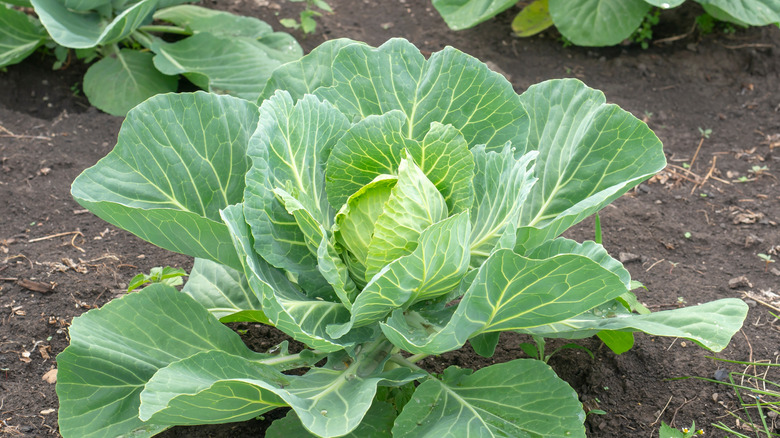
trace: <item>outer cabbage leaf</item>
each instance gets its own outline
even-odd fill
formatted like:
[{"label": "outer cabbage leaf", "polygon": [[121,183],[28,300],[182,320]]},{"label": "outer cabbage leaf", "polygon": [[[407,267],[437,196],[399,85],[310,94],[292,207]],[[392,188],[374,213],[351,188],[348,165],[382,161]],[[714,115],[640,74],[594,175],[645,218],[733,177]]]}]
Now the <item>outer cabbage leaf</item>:
[{"label": "outer cabbage leaf", "polygon": [[361,354],[346,367],[343,361],[349,359],[344,353],[331,357],[324,367],[312,369],[303,376],[289,376],[242,358],[217,351],[207,352],[175,363],[157,373],[141,395],[140,416],[152,422],[170,424],[190,424],[219,423],[247,419],[285,403],[290,405],[308,430],[322,437],[342,436],[356,428],[371,405],[376,391],[377,384],[400,385],[424,376],[407,368],[397,368],[387,372],[382,371],[383,360],[371,354]]},{"label": "outer cabbage leaf", "polygon": [[530,110],[531,124],[526,150],[539,150],[535,171],[538,180],[522,208],[515,250],[522,254],[559,235],[568,228],[596,212],[633,187],[665,167],[665,160],[659,140],[645,124],[615,105],[606,105],[603,93],[589,88],[576,79],[547,81],[530,87],[521,97],[522,104]]},{"label": "outer cabbage leaf", "polygon": [[60,431],[64,437],[77,437],[81,438],[128,435],[139,436],[150,436],[168,427],[143,422],[138,418],[141,392],[153,375],[170,364],[205,350],[216,350],[251,360],[268,357],[248,350],[238,335],[218,321],[190,297],[169,286],[154,284],[138,292],[132,293],[74,319],[69,329],[71,344],[57,358],[58,368],[57,393],[60,401],[59,420]]},{"label": "outer cabbage leaf", "polygon": [[528,37],[539,33],[553,25],[552,19],[549,13],[549,5],[548,0],[536,0],[526,5],[516,17],[512,21],[511,26],[516,35],[520,37]]},{"label": "outer cabbage leaf", "polygon": [[489,150],[502,147],[508,140],[515,144],[525,144],[528,128],[527,115],[511,85],[503,76],[490,70],[486,65],[476,59],[450,47],[435,53],[427,61],[415,46],[403,39],[392,39],[378,48],[355,44],[342,47],[332,64],[332,87],[324,83],[313,93],[331,102],[346,115],[362,118],[386,113],[397,108],[406,115],[406,137],[420,141],[430,129],[432,122],[453,125],[464,137],[468,145],[486,144]]},{"label": "outer cabbage leaf", "polygon": [[[362,422],[351,432],[341,438],[392,438],[391,430],[396,416],[395,409],[390,404],[375,400],[364,416]],[[266,431],[265,438],[289,438],[293,437],[300,438],[316,437],[304,427],[300,420],[292,409],[286,417],[274,421]]]},{"label": "outer cabbage leaf", "polygon": [[687,338],[712,351],[720,351],[727,346],[732,336],[741,328],[748,309],[747,305],[740,299],[728,298],[694,306],[639,315],[628,312],[620,302],[608,303],[576,317],[554,324],[526,329],[517,331],[550,338],[578,339],[592,336],[603,330],[612,330],[628,332],[640,331],[651,335]]},{"label": "outer cabbage leaf", "polygon": [[484,333],[530,328],[563,321],[572,318],[621,295],[626,289],[617,276],[586,257],[573,254],[565,254],[542,260],[529,259],[507,250],[499,250],[486,260],[453,313],[445,308],[440,321],[432,321],[422,317],[406,316],[398,310],[384,323],[380,324],[383,332],[394,344],[411,353],[440,354],[460,347],[471,337]]},{"label": "outer cabbage leaf", "polygon": [[47,35],[44,29],[35,20],[24,13],[10,8],[0,3],[0,67],[16,64],[24,59],[36,50],[41,45],[46,41]]},{"label": "outer cabbage leaf", "polygon": [[461,30],[470,28],[497,15],[515,4],[516,0],[433,0],[433,5],[441,15],[451,30]]},{"label": "outer cabbage leaf", "polygon": [[546,364],[538,360],[519,359],[514,361],[488,366],[472,374],[470,370],[451,367],[444,371],[443,381],[430,379],[422,383],[415,392],[411,402],[406,404],[393,429],[393,436],[458,437],[468,436],[483,437],[503,436],[520,437],[585,437],[584,422],[585,416],[575,391]]},{"label": "outer cabbage leaf", "polygon": [[[708,12],[713,11],[716,18],[721,19],[730,17],[734,17],[728,21],[735,21],[739,24],[745,24],[759,26],[780,22],[780,0],[695,0],[702,4]],[[717,13],[722,11],[726,16]]]},{"label": "outer cabbage leaf", "polygon": [[273,32],[272,27],[263,21],[253,17],[240,16],[227,12],[215,10],[193,5],[180,5],[159,10],[154,15],[155,19],[169,22],[188,29],[194,32],[208,32],[214,35],[230,37],[243,37],[257,39]]},{"label": "outer cabbage leaf", "polygon": [[71,11],[60,0],[30,0],[42,23],[54,41],[63,46],[73,48],[88,48],[112,43],[122,40],[140,26],[151,21],[153,12],[157,6],[157,0],[143,0],[136,3],[117,16],[108,24],[104,23],[99,14],[95,12],[86,13]]},{"label": "outer cabbage leaf", "polygon": [[177,91],[178,80],[176,76],[165,75],[154,68],[153,59],[153,54],[129,49],[122,49],[112,55],[104,58],[91,65],[84,76],[83,83],[84,92],[92,105],[107,113],[118,116],[125,116],[128,111],[145,100],[157,94]]},{"label": "outer cabbage leaf", "polygon": [[172,44],[159,41],[151,47],[155,53],[154,66],[163,73],[170,75],[182,74],[196,85],[211,92],[228,94],[254,101],[258,98],[273,70],[283,63],[300,56],[300,47],[290,46],[290,53],[281,52],[282,58],[277,60],[272,57],[280,54],[278,50],[267,50],[262,43],[249,38],[238,38],[212,34],[207,32],[201,32]]},{"label": "outer cabbage leaf", "polygon": [[262,311],[261,297],[256,296],[249,286],[248,282],[243,273],[221,264],[204,259],[196,258],[187,282],[182,289],[183,293],[189,295],[222,322],[249,321],[271,324]]},{"label": "outer cabbage leaf", "polygon": [[575,44],[581,46],[610,46],[618,44],[631,35],[639,26],[652,6],[643,0],[549,0],[549,11],[555,25],[562,35]]},{"label": "outer cabbage leaf", "polygon": [[73,183],[72,194],[79,203],[103,219],[163,248],[222,263],[237,269],[241,267],[227,229],[220,219],[219,210],[242,200],[244,191],[244,176],[249,166],[246,147],[258,121],[258,108],[253,104],[234,97],[213,95],[198,92],[193,94],[161,95],[153,97],[129,112],[120,131],[117,145],[111,153],[80,175]]},{"label": "outer cabbage leaf", "polygon": [[335,57],[342,47],[351,44],[364,44],[343,38],[327,41],[316,47],[308,54],[299,60],[290,62],[281,66],[274,70],[260,97],[260,101],[269,98],[278,90],[287,90],[294,99],[300,99],[306,94],[310,94],[321,86],[330,86],[332,82],[332,65]]},{"label": "outer cabbage leaf", "polygon": [[508,249],[514,247],[517,227],[522,207],[536,180],[532,164],[538,153],[532,151],[515,160],[512,148],[507,143],[501,152],[487,152],[483,146],[478,146],[472,149],[475,163],[475,169],[473,181],[475,195],[471,219],[472,230],[470,247],[472,261],[471,265],[477,267],[495,250],[501,248]]}]

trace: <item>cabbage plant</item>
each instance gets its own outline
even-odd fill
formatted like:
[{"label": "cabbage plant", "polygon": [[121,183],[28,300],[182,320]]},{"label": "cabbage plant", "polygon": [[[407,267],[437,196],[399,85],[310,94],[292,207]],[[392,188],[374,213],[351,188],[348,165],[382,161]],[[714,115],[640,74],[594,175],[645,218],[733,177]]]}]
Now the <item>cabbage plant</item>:
[{"label": "cabbage plant", "polygon": [[[92,105],[110,114],[124,116],[128,110],[155,94],[177,91],[178,76],[182,75],[200,88],[253,100],[257,99],[273,70],[282,64],[302,57],[302,49],[290,34],[274,31],[269,24],[252,17],[245,17],[192,5],[180,5],[190,0],[0,0],[0,68],[20,62],[42,45],[52,46],[61,66],[73,56],[87,60],[100,59],[89,67],[83,79],[83,90]],[[31,7],[37,15],[37,20],[10,5]],[[152,24],[153,19],[165,24]]]},{"label": "cabbage plant", "polygon": [[[58,357],[59,426],[63,437],[150,436],[171,426],[241,421],[282,406],[293,408],[267,431],[268,437],[585,436],[583,408],[574,390],[540,359],[517,359],[473,371],[452,366],[435,375],[415,364],[423,358],[462,348],[468,342],[480,355],[491,356],[503,331],[533,335],[534,339],[600,337],[617,352],[631,347],[634,332],[687,338],[712,351],[722,350],[742,324],[747,306],[736,298],[656,313],[647,312],[631,292],[631,276],[601,245],[558,236],[665,166],[661,143],[646,125],[577,80],[554,80],[535,85],[519,96],[508,82],[476,59],[450,47],[426,58],[406,40],[394,39],[377,48],[346,40],[329,41],[305,56],[274,71],[258,105],[238,98],[204,93],[158,95],[128,112],[114,150],[73,182],[74,199],[100,217],[159,246],[196,257],[189,280],[181,291],[158,283],[75,318],[70,329],[71,344]],[[251,351],[222,321],[250,321],[272,325],[306,346],[292,353],[286,342],[265,352]]]},{"label": "cabbage plant", "polygon": [[[609,46],[618,44],[632,35],[639,27],[652,7],[668,9],[680,6],[686,0],[534,0],[517,15],[512,24],[513,30],[520,36],[532,35],[554,25],[566,39],[579,46]],[[743,26],[762,26],[780,22],[780,0],[693,0],[701,5],[704,10],[715,19]],[[431,0],[434,6],[452,30],[460,30],[472,27],[491,18],[517,4],[517,0]]]}]

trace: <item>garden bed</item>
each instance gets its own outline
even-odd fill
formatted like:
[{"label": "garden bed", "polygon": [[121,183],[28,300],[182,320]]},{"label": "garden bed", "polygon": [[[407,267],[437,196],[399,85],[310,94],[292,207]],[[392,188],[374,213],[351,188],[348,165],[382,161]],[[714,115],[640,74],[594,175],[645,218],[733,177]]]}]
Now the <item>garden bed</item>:
[{"label": "garden bed", "polygon": [[[519,93],[536,82],[551,78],[577,77],[650,125],[664,143],[669,168],[609,206],[600,214],[605,246],[613,256],[623,258],[633,277],[648,288],[637,292],[639,299],[654,311],[730,297],[746,298],[752,307],[744,326],[718,358],[780,362],[780,323],[770,314],[773,297],[765,292],[780,293],[780,263],[767,265],[756,254],[780,252],[780,56],[780,29],[774,27],[703,36],[696,33],[644,50],[634,46],[597,49],[566,47],[549,34],[525,40],[510,36],[509,22],[516,9],[468,31],[450,32],[428,1],[383,2],[331,0],[335,13],[322,18],[314,36],[295,34],[307,51],[328,39],[347,37],[377,46],[392,36],[403,36],[427,54],[451,45],[480,59],[506,75]],[[51,72],[52,60],[36,55],[0,74],[0,312],[0,433],[57,437],[55,386],[45,380],[56,367],[55,356],[67,346],[67,326],[73,317],[123,294],[131,277],[161,264],[191,269],[192,259],[156,248],[82,210],[69,196],[70,181],[112,149],[122,119],[97,112],[78,92],[84,66],[74,65],[63,71]],[[735,408],[736,398],[728,388],[699,380],[668,381],[681,376],[713,377],[719,368],[742,372],[742,368],[707,359],[708,352],[687,341],[638,335],[634,349],[618,357],[594,338],[577,342],[594,353],[593,360],[582,350],[563,350],[549,361],[558,374],[575,388],[586,408],[606,411],[605,415],[589,415],[586,423],[590,437],[655,436],[662,420],[680,428],[694,422],[712,436],[724,435],[709,425],[720,421],[735,428],[735,420],[727,414]],[[503,337],[495,357],[486,361],[468,348],[419,362],[425,369],[440,371],[450,365],[477,367],[525,356],[518,343],[529,341],[518,336]],[[297,5],[255,0],[219,1],[202,5],[259,17],[279,28],[277,19],[294,15]],[[267,425],[267,421],[170,430],[165,436],[259,436]],[[692,5],[663,15],[656,39],[687,33],[698,8]],[[267,349],[283,338],[273,330],[248,324],[246,339],[254,349]],[[566,233],[576,240],[593,239],[592,218]],[[700,129],[712,132],[702,140]],[[778,382],[780,373],[768,376]]]}]

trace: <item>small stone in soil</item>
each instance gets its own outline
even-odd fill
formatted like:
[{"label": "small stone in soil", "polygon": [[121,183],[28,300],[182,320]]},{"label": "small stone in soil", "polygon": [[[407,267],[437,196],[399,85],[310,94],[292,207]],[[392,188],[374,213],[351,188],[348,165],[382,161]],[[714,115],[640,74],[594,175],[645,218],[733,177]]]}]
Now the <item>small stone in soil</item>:
[{"label": "small stone in soil", "polygon": [[619,259],[621,263],[626,263],[639,261],[641,260],[641,256],[632,253],[624,252],[620,252],[619,255]]},{"label": "small stone in soil", "polygon": [[728,281],[729,288],[734,289],[736,289],[740,287],[748,287],[752,288],[753,286],[750,282],[747,277],[745,275],[733,278]]},{"label": "small stone in soil", "polygon": [[714,378],[717,380],[725,382],[728,381],[729,374],[727,369],[718,369],[714,374]]}]

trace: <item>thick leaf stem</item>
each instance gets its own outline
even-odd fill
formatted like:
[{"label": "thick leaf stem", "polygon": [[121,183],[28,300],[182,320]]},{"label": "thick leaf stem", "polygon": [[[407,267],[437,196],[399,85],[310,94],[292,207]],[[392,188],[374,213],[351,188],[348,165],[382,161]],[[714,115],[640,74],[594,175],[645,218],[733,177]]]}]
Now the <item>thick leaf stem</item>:
[{"label": "thick leaf stem", "polygon": [[312,365],[321,359],[323,353],[317,350],[304,350],[304,352],[293,354],[274,357],[257,361],[259,363],[270,366],[277,367],[288,365],[294,365],[294,368],[306,367]]},{"label": "thick leaf stem", "polygon": [[405,359],[409,361],[409,362],[414,363],[424,359],[430,355],[428,354],[423,353],[419,353],[414,355],[412,355]]},{"label": "thick leaf stem", "polygon": [[[414,362],[409,360],[414,356],[409,358],[405,358],[399,354],[394,355],[390,356],[389,360],[395,363],[409,368],[416,371],[422,372],[428,374],[428,372],[415,364]],[[423,359],[421,358],[416,360]]]},{"label": "thick leaf stem", "polygon": [[148,32],[167,33],[181,35],[186,35],[188,36],[193,34],[193,32],[181,27],[165,25],[146,25],[138,28],[140,31]]},{"label": "thick leaf stem", "polygon": [[139,29],[131,34],[131,37],[137,42],[143,46],[147,49],[151,49],[153,42],[152,38],[144,32],[140,31],[140,27]]}]

